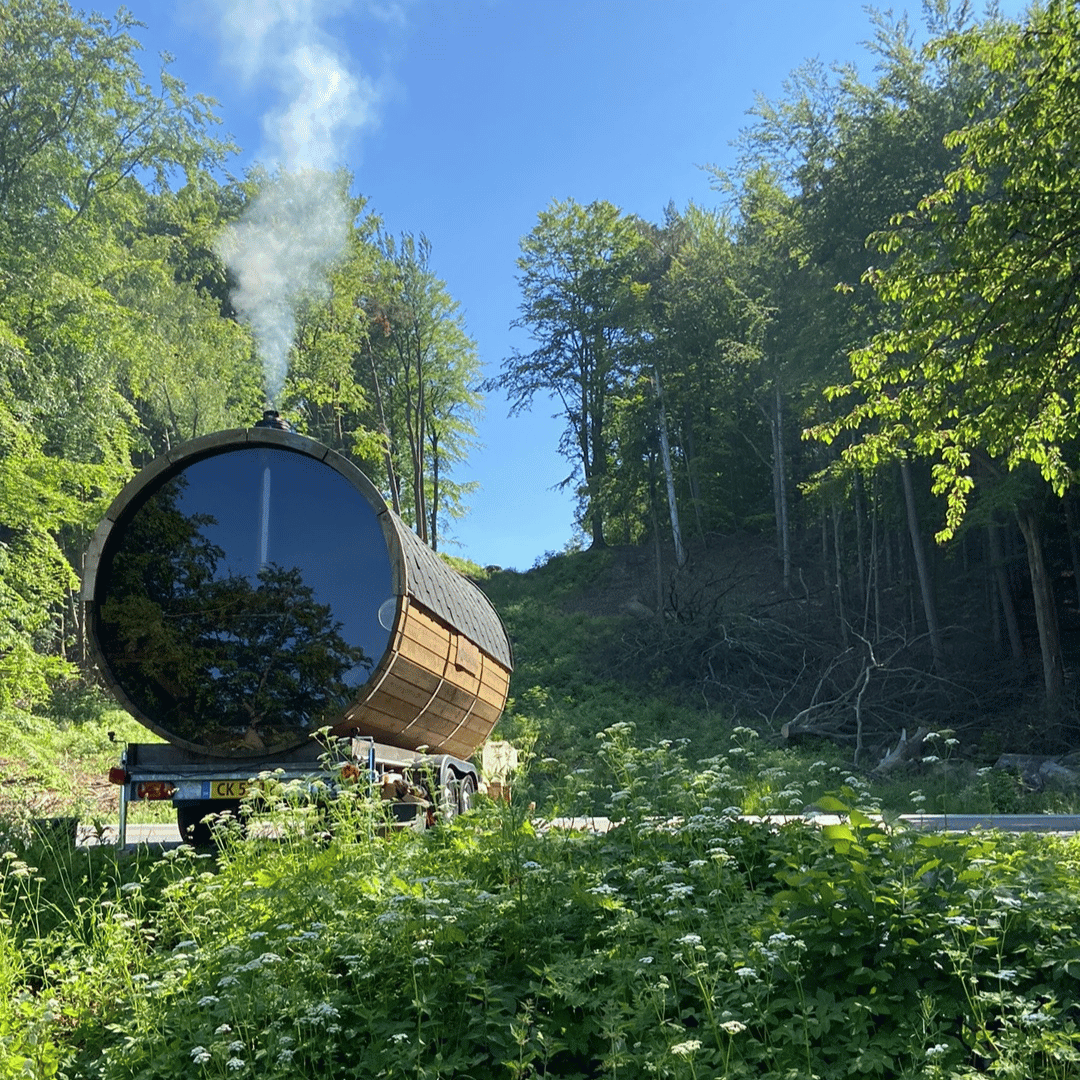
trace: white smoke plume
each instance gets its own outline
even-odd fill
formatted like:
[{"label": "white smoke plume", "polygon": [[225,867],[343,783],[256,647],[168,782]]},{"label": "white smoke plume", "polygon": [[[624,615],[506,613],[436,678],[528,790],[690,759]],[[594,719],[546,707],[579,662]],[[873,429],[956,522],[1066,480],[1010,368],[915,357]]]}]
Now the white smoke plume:
[{"label": "white smoke plume", "polygon": [[251,326],[262,361],[268,399],[276,402],[283,390],[294,333],[297,301],[325,290],[326,273],[347,247],[351,222],[346,197],[332,171],[343,164],[345,149],[358,130],[375,123],[380,94],[374,83],[353,71],[319,23],[350,6],[347,0],[262,0],[261,4],[232,0],[223,6],[222,24],[233,61],[248,84],[270,84],[279,90],[282,103],[263,118],[264,156],[274,164],[275,174],[236,225],[226,230],[217,247],[238,282],[232,298],[241,317]]}]

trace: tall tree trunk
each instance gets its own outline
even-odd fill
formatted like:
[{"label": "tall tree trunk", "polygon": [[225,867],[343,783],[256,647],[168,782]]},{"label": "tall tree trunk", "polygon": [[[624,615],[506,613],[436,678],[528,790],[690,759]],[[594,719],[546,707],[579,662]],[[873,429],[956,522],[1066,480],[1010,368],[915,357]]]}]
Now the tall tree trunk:
[{"label": "tall tree trunk", "polygon": [[689,491],[699,535],[703,545],[707,545],[707,541],[702,514],[702,500],[697,468],[694,430],[692,420],[685,420],[682,427],[682,438]]},{"label": "tall tree trunk", "polygon": [[868,591],[867,570],[867,558],[865,550],[865,531],[864,527],[865,511],[865,503],[860,472],[856,471],[853,477],[853,500],[856,529],[857,573],[858,586],[857,599],[864,612],[864,635],[865,629]]},{"label": "tall tree trunk", "polygon": [[399,517],[401,513],[400,496],[393,461],[393,446],[391,434],[387,421],[383,396],[375,362],[374,352],[369,343],[367,349],[370,365],[381,432],[385,441],[384,450],[384,457],[393,510]]},{"label": "tall tree trunk", "polygon": [[837,502],[833,507],[832,513],[833,527],[833,543],[835,564],[836,604],[842,643],[845,649],[849,646],[850,642],[844,590],[844,583],[842,541],[842,510]]},{"label": "tall tree trunk", "polygon": [[1080,543],[1077,538],[1080,533],[1080,526],[1077,522],[1075,498],[1072,493],[1067,493],[1063,501],[1070,551],[1074,585],[1077,595],[1078,606],[1080,606]]},{"label": "tall tree trunk", "polygon": [[931,578],[920,528],[910,470],[910,464],[905,458],[900,465],[907,517],[912,549],[930,642],[934,664],[941,665],[945,659],[935,605]]},{"label": "tall tree trunk", "polygon": [[650,450],[649,457],[649,503],[654,545],[654,556],[656,595],[656,611],[659,624],[663,634],[665,603],[663,566],[659,519],[656,507],[657,502],[655,457]]},{"label": "tall tree trunk", "polygon": [[[876,471],[873,478],[873,488],[871,494],[870,525],[870,545],[866,586],[864,591],[863,630],[864,637],[871,637],[875,644],[880,638],[880,600],[879,565],[880,559],[878,533],[878,479]],[[874,609],[874,634],[870,635],[869,628],[871,602]]]},{"label": "tall tree trunk", "polygon": [[1018,662],[1023,659],[1023,644],[1011,588],[1009,583],[1005,559],[1001,545],[1000,526],[991,520],[987,525],[987,538],[994,582],[995,581],[998,604],[1004,618],[1012,659]]},{"label": "tall tree trunk", "polygon": [[686,562],[686,555],[682,540],[671,459],[665,408],[664,407],[659,371],[654,368],[653,375],[658,408],[659,434],[663,469],[665,478],[668,504],[674,548],[678,567],[683,567]]},{"label": "tall tree trunk", "polygon": [[782,567],[783,585],[786,592],[790,592],[791,566],[791,554],[785,455],[785,448],[783,434],[783,415],[781,389],[778,378],[774,383],[773,415],[774,437],[774,467],[778,497],[778,512],[777,526],[779,533],[779,544]]},{"label": "tall tree trunk", "polygon": [[433,424],[431,428],[431,454],[433,485],[430,512],[429,543],[433,551],[438,551],[437,519],[440,493],[439,488],[439,471],[438,432]]},{"label": "tall tree trunk", "polygon": [[1046,568],[1038,519],[1031,510],[1017,510],[1017,521],[1026,546],[1037,622],[1044,677],[1045,698],[1048,711],[1055,712],[1060,706],[1064,689],[1064,678],[1059,633],[1052,587]]},{"label": "tall tree trunk", "polygon": [[769,424],[772,449],[771,461],[767,463],[770,467],[774,504],[774,517],[776,533],[777,557],[781,560],[784,590],[790,592],[791,561],[788,516],[788,504],[783,433],[783,419],[782,398],[779,379],[774,378],[768,409],[759,400],[758,405]]}]

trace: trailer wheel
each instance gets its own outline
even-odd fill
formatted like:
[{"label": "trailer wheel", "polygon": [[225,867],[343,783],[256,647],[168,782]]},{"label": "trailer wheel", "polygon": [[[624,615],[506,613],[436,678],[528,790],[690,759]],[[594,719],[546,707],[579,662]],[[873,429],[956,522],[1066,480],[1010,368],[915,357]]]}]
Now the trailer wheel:
[{"label": "trailer wheel", "polygon": [[234,817],[239,817],[240,802],[231,801],[206,801],[176,806],[177,823],[182,842],[198,847],[210,845],[214,840],[211,822],[205,820],[209,815],[228,814]]},{"label": "trailer wheel", "polygon": [[460,781],[450,772],[443,781],[441,785],[437,808],[440,820],[445,823],[449,823],[457,816],[459,809],[459,789]]},{"label": "trailer wheel", "polygon": [[463,814],[469,812],[473,807],[474,798],[477,788],[475,777],[471,775],[466,775],[459,780],[457,793],[458,799],[458,811]]}]

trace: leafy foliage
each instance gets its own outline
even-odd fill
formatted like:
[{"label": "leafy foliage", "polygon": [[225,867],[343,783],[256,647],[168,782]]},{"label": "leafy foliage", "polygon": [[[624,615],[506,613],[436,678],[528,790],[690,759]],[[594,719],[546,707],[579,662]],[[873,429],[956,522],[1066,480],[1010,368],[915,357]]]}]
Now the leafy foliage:
[{"label": "leafy foliage", "polygon": [[1075,140],[1077,11],[1068,4],[1033,10],[1026,26],[988,24],[942,40],[938,50],[985,72],[970,123],[950,136],[947,144],[960,150],[960,162],[937,188],[876,236],[878,250],[895,255],[891,266],[871,276],[882,298],[898,306],[897,322],[852,356],[855,381],[846,389],[866,396],[843,420],[852,427],[878,421],[849,453],[871,462],[903,445],[934,459],[934,488],[950,500],[943,536],[951,536],[959,525],[974,484],[975,463],[1001,460],[1009,468],[1032,461],[1060,494],[1071,480],[1066,448],[1074,438],[1074,364],[1077,311],[1073,248],[1078,212],[1067,181],[1074,169]]},{"label": "leafy foliage", "polygon": [[1072,883],[1078,860],[1075,841],[912,833],[858,809],[850,786],[817,800],[839,823],[774,825],[741,820],[725,758],[690,769],[670,745],[637,749],[627,724],[599,735],[593,766],[567,778],[581,795],[564,809],[581,812],[599,800],[623,823],[605,834],[540,827],[513,807],[494,803],[428,834],[379,835],[366,797],[338,804],[331,838],[286,794],[275,814],[283,829],[278,839],[225,835],[216,860],[182,848],[155,864],[92,849],[71,851],[39,842],[3,862],[0,893],[11,918],[0,932],[2,1067],[12,1074],[34,1059],[41,1075],[125,1077],[210,1074],[614,1077],[621,1074],[844,1077],[858,1070],[883,1077],[1078,1076],[1076,980],[1080,975]]}]

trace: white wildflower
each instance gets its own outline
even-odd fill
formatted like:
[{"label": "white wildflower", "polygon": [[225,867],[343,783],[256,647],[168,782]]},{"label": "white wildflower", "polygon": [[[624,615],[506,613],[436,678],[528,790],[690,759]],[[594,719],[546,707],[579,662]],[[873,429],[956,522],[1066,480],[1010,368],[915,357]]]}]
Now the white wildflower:
[{"label": "white wildflower", "polygon": [[926,1058],[931,1058],[943,1055],[948,1051],[948,1044],[940,1043],[932,1046],[926,1049],[925,1054]]},{"label": "white wildflower", "polygon": [[692,1039],[675,1045],[671,1047],[671,1053],[680,1056],[688,1056],[699,1050],[702,1044],[700,1040]]},{"label": "white wildflower", "polygon": [[197,1004],[201,1007],[205,1007],[219,1003],[219,998],[216,996],[211,994],[203,996]]},{"label": "white wildflower", "polygon": [[204,1046],[199,1045],[192,1048],[190,1052],[192,1059],[195,1064],[205,1064],[210,1060],[211,1056]]},{"label": "white wildflower", "polygon": [[241,1059],[234,1056],[227,1060],[226,1065],[229,1070],[236,1071],[244,1068],[245,1062]]},{"label": "white wildflower", "polygon": [[678,944],[695,946],[701,944],[701,938],[699,935],[692,933],[688,933],[677,939],[676,943]]},{"label": "white wildflower", "polygon": [[738,1020],[732,1020],[724,1021],[719,1024],[720,1028],[730,1035],[734,1035],[746,1030],[746,1024]]}]

